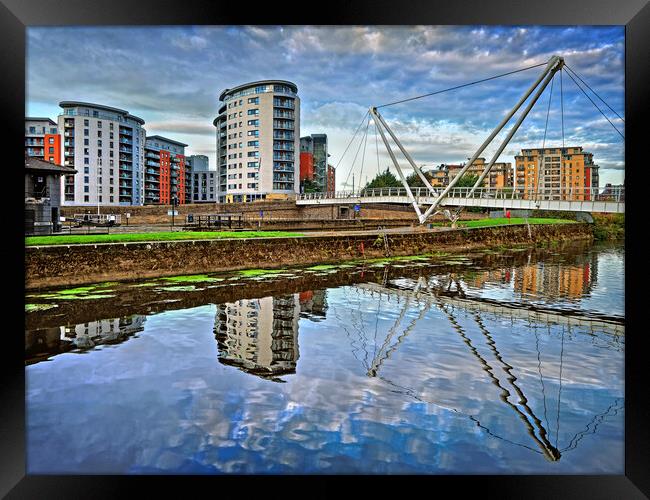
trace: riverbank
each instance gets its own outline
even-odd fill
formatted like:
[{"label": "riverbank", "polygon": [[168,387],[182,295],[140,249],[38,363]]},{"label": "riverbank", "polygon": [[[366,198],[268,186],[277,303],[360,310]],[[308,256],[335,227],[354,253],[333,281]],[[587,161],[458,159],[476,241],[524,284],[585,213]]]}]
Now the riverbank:
[{"label": "riverbank", "polygon": [[594,221],[594,239],[600,241],[609,241],[624,240],[625,236],[625,219],[624,214],[592,214]]},{"label": "riverbank", "polygon": [[586,223],[546,225],[517,225],[404,233],[385,233],[375,232],[355,235],[345,234],[276,238],[173,241],[27,247],[25,257],[26,289],[31,290],[57,286],[77,285],[112,280],[126,280],[256,268],[266,268],[333,263],[356,259],[411,255],[443,250],[452,252],[494,246],[506,246],[578,239],[593,239],[592,227]]}]

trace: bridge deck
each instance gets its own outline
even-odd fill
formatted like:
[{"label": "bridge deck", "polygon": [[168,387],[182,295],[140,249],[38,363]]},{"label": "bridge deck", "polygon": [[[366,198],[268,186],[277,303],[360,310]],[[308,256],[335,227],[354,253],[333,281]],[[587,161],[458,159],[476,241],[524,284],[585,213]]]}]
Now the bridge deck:
[{"label": "bridge deck", "polygon": [[[470,188],[454,188],[445,198],[442,204],[448,206],[493,208],[583,212],[624,213],[624,191],[620,189],[610,193],[598,193],[594,190],[571,190],[563,192],[526,192],[509,188],[484,188],[478,189],[468,197]],[[296,205],[320,205],[385,203],[411,205],[412,201],[404,188],[386,188],[355,192],[315,193],[299,194],[296,200]],[[413,188],[412,192],[416,203],[421,206],[430,206],[438,200],[438,196],[423,188]]]}]

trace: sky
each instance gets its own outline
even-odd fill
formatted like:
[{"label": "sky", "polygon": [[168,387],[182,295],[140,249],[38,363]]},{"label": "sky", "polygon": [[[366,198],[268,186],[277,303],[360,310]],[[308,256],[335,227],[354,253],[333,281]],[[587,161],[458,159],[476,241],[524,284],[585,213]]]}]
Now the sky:
[{"label": "sky", "polygon": [[[225,89],[256,80],[281,79],[297,83],[301,107],[300,136],[323,132],[328,136],[330,163],[337,167],[337,189],[350,189],[353,173],[357,186],[392,164],[371,122],[366,129],[368,108],[440,90],[547,62],[552,55],[559,55],[620,117],[624,117],[624,26],[242,26],[104,27],[27,27],[26,115],[55,118],[61,113],[60,100],[86,101],[123,109],[144,119],[147,134],[164,136],[189,144],[185,154],[207,154],[212,169],[216,169],[216,130],[212,124],[220,106],[218,95]],[[470,158],[542,71],[542,66],[467,87],[378,109],[418,165],[432,167],[444,163],[460,163]],[[600,185],[624,182],[624,122],[585,87],[611,124],[563,70],[545,91],[497,161],[513,162],[521,148],[562,146],[562,129],[566,146],[584,146],[600,167]],[[516,119],[517,114],[481,155],[490,159]],[[399,155],[400,164],[408,175],[407,161]]]}]

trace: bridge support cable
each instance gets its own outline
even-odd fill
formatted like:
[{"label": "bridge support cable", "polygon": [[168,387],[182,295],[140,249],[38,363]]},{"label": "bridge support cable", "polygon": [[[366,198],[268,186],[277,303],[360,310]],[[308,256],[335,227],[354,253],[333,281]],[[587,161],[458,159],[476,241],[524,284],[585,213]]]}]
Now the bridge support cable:
[{"label": "bridge support cable", "polygon": [[423,218],[419,207],[402,171],[390,145],[383,131],[379,126],[379,122],[376,114],[372,111],[373,107],[369,112],[373,119],[391,159],[397,170],[408,197],[419,219]]},{"label": "bridge support cable", "polygon": [[[580,80],[590,91],[613,112],[621,121],[625,122],[625,120],[605,101],[575,72],[572,68],[567,65],[565,65],[566,70],[572,74]],[[568,72],[567,75],[571,76]]]},{"label": "bridge support cable", "polygon": [[498,158],[519,128],[524,119],[526,118],[548,85],[554,77],[556,71],[561,70],[562,64],[561,62],[550,71],[535,94],[530,100],[528,104],[518,119],[513,126],[510,131],[497,150],[490,161],[481,174],[474,185],[468,193],[468,197],[471,197],[477,187],[480,186],[487,175]]},{"label": "bridge support cable", "polygon": [[482,144],[468,162],[450,182],[437,199],[423,214],[419,216],[420,223],[424,223],[429,216],[437,207],[442,202],[444,198],[460,179],[484,150],[509,121],[512,117],[549,73],[557,71],[563,63],[563,58],[553,55],[544,70],[507,115],[503,119],[486,140]]},{"label": "bridge support cable", "polygon": [[[553,93],[553,89],[555,78],[552,79],[549,97],[545,127],[542,145],[542,151],[545,147],[545,143],[547,134],[550,111]],[[539,198],[539,185],[541,174],[541,161],[540,164],[537,168],[536,176],[535,191],[535,195],[534,200],[537,202]],[[515,183],[516,181],[516,174],[515,176]]]},{"label": "bridge support cable", "polygon": [[424,184],[433,195],[435,191],[426,177],[421,170],[416,164],[408,152],[393,132],[380,114],[378,113],[376,108],[370,108],[370,113],[374,120],[378,120],[389,134],[402,153]]},{"label": "bridge support cable", "polygon": [[[349,178],[353,171],[356,163],[356,160],[361,149],[361,145],[362,145],[364,141],[364,137],[367,136],[367,133],[369,125],[369,116],[368,118],[368,122],[367,122],[365,131],[364,136],[361,137],[359,145],[356,152],[349,171],[345,181],[344,185],[347,185]],[[364,123],[362,122],[361,126]],[[364,116],[364,120],[365,122],[365,118]],[[367,117],[367,112],[366,115]]]},{"label": "bridge support cable", "polygon": [[[339,169],[338,168],[351,145],[366,119],[368,112],[366,112],[363,117],[360,123],[354,133],[350,141],[346,147],[338,162],[335,167],[335,169]],[[346,185],[350,174],[350,172],[349,172],[345,183]]]},{"label": "bridge support cable", "polygon": [[567,72],[567,74],[573,81],[576,85],[590,101],[596,108],[605,118],[616,131],[624,140],[625,138],[624,134],[619,131],[619,130],[596,104],[591,98],[577,82],[569,72]]}]

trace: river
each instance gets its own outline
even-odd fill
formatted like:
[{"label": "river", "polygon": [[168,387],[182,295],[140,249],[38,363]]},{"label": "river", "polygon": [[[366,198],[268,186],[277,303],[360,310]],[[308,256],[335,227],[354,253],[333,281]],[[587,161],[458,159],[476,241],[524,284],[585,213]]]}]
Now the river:
[{"label": "river", "polygon": [[624,470],[624,248],[620,245],[576,243],[537,249],[489,250],[462,255],[450,254],[268,271],[260,270],[116,283],[28,293],[26,344],[27,472],[37,474],[180,474],[247,473],[265,474],[396,473],[437,474],[622,474]]}]

